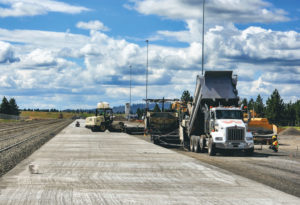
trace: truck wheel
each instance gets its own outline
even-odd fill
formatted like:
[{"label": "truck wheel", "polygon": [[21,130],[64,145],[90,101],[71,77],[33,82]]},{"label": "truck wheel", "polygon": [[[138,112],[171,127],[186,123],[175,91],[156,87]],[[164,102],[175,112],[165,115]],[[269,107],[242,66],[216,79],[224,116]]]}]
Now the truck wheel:
[{"label": "truck wheel", "polygon": [[195,138],[194,143],[194,151],[197,153],[199,153],[200,147],[199,149],[199,145],[200,137],[199,136],[195,136],[194,140]]},{"label": "truck wheel", "polygon": [[93,127],[91,127],[91,131],[94,132],[95,132],[95,128]]},{"label": "truck wheel", "polygon": [[252,156],[254,151],[254,148],[252,148],[250,149],[244,150],[245,154],[248,156]]},{"label": "truck wheel", "polygon": [[159,141],[157,136],[150,135],[152,136],[149,138],[151,138],[151,142],[153,142],[153,144],[158,145],[159,145]]},{"label": "truck wheel", "polygon": [[194,150],[194,145],[193,147],[194,141],[194,136],[191,136],[190,141],[190,151],[193,152]]},{"label": "truck wheel", "polygon": [[103,132],[106,130],[106,126],[105,125],[101,125],[100,127],[100,131]]},{"label": "truck wheel", "polygon": [[200,138],[199,144],[200,152],[202,152],[202,154],[205,150],[206,140],[206,136],[205,135],[201,135]]},{"label": "truck wheel", "polygon": [[215,156],[216,154],[216,150],[214,149],[216,149],[212,139],[211,137],[209,140],[208,148],[208,152],[209,156]]}]

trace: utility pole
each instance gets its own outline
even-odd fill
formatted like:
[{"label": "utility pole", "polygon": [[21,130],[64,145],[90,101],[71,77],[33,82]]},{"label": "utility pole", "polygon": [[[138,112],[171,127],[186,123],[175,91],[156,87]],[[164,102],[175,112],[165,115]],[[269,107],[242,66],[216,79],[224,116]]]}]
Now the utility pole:
[{"label": "utility pole", "polygon": [[203,19],[202,34],[202,75],[203,77],[204,67],[204,12],[205,0],[203,0]]},{"label": "utility pole", "polygon": [[130,64],[129,68],[130,66],[130,98],[129,111],[129,118],[130,120],[131,108],[131,92],[132,78],[132,67]]},{"label": "utility pole", "polygon": [[148,50],[149,40],[146,40],[147,46],[147,55],[146,70],[146,112],[148,109]]}]

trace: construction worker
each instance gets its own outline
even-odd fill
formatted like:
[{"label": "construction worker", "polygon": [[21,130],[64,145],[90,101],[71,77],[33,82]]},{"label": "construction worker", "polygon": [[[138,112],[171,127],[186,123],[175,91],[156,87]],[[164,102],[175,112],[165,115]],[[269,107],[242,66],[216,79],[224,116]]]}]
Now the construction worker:
[{"label": "construction worker", "polygon": [[274,152],[278,152],[279,145],[277,137],[277,135],[273,135],[272,138],[272,146],[271,144],[269,148],[273,150]]}]

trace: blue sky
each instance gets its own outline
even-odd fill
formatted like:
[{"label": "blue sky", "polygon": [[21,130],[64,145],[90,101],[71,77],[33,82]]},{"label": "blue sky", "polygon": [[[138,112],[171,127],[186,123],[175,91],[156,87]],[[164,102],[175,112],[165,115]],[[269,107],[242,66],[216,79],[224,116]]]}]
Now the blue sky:
[{"label": "blue sky", "polygon": [[[149,97],[154,98],[171,97],[178,98],[184,90],[194,91],[196,75],[200,74],[201,60],[202,0],[128,0],[120,1],[98,0],[75,1],[59,0],[0,0],[0,96],[15,97],[20,108],[92,108],[100,101],[106,101],[113,105],[123,104],[129,100],[129,64],[133,69],[133,102],[140,103],[145,96],[146,39],[150,39],[149,50]],[[298,100],[300,95],[300,22],[300,2],[296,0],[206,0],[205,45],[205,69],[210,70],[233,70],[239,77],[238,87],[240,97],[255,98],[260,93],[265,101],[276,87],[286,102]]]}]

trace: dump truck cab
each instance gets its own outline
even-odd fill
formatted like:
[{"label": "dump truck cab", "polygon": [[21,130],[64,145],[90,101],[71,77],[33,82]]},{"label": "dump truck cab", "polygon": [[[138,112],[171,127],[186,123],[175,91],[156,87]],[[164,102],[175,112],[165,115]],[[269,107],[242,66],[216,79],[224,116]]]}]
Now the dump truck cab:
[{"label": "dump truck cab", "polygon": [[108,103],[103,102],[99,102],[96,109],[96,115],[91,117],[87,117],[85,127],[90,129],[94,132],[95,131],[100,131],[104,132],[105,130],[110,128],[113,121],[113,112]]},{"label": "dump truck cab", "polygon": [[254,145],[253,140],[252,133],[247,131],[247,124],[243,120],[243,112],[241,108],[235,107],[214,107],[209,110],[209,118],[206,133],[210,133],[213,143],[216,149],[231,149],[233,150],[242,149],[250,152],[253,148]]}]

